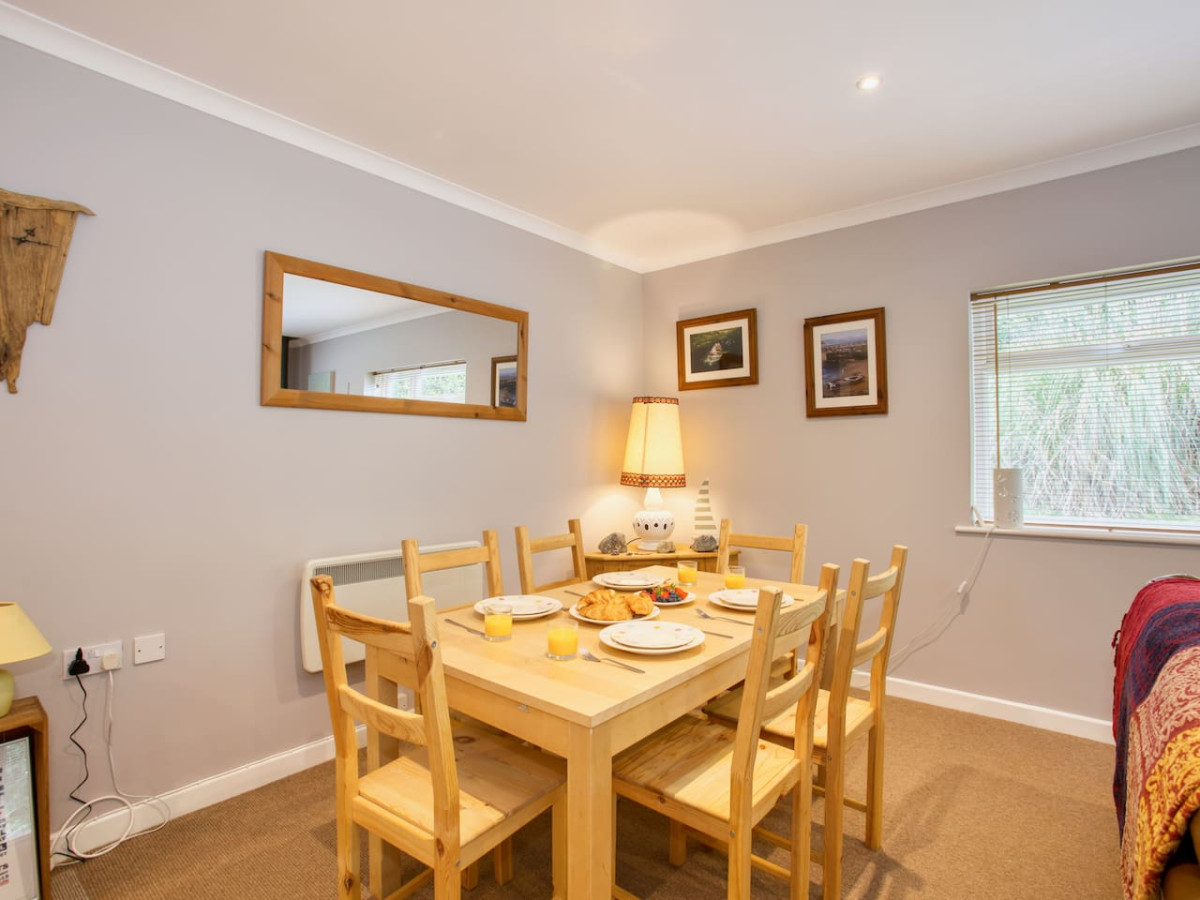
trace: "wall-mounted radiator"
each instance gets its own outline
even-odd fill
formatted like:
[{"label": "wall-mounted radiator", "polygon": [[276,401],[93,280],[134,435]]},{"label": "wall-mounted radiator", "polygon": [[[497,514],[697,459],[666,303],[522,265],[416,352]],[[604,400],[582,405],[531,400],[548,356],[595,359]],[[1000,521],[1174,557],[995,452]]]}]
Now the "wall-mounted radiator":
[{"label": "wall-mounted radiator", "polygon": [[[309,672],[321,672],[322,666],[309,579],[317,575],[327,574],[332,578],[338,605],[376,617],[400,621],[408,621],[403,560],[399,549],[309,561],[304,566],[300,586],[301,655],[303,668]],[[486,582],[483,564],[427,573],[421,578],[424,593],[435,598],[438,608],[477,602],[485,597]],[[343,640],[346,663],[364,659],[363,644]],[[428,552],[481,546],[479,540],[420,548],[422,553]]]}]

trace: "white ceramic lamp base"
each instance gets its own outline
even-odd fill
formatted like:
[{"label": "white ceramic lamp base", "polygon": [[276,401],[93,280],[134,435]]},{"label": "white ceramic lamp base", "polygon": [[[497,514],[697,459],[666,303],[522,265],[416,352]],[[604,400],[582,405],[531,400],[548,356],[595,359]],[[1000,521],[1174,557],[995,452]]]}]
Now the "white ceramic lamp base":
[{"label": "white ceramic lamp base", "polygon": [[633,528],[639,538],[638,549],[645,551],[655,551],[661,541],[669,540],[675,526],[674,516],[668,511],[663,509],[654,510],[645,509],[635,514],[633,521]]}]

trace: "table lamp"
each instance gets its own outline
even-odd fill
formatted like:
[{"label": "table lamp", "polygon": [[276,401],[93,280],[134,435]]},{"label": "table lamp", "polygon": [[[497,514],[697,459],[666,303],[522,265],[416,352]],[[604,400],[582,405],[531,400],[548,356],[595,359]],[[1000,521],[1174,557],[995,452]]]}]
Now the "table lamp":
[{"label": "table lamp", "polygon": [[[0,602],[0,665],[22,661],[49,653],[52,648],[16,602]],[[10,711],[14,695],[14,680],[10,672],[0,667],[0,717],[6,716]]]},{"label": "table lamp", "polygon": [[644,500],[644,509],[636,514],[633,521],[634,530],[640,538],[639,549],[653,551],[660,542],[670,538],[675,524],[673,515],[664,508],[660,488],[686,487],[683,460],[678,399],[666,397],[634,397],[632,412],[620,484],[647,488]]}]

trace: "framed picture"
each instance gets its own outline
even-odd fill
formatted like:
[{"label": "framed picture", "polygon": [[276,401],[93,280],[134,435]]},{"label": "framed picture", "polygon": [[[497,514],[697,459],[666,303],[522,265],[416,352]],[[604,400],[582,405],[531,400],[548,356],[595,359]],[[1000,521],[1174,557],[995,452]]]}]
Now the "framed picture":
[{"label": "framed picture", "polygon": [[686,390],[752,384],[758,384],[756,320],[756,309],[747,309],[713,316],[677,321],[678,386],[680,390]]},{"label": "framed picture", "polygon": [[834,315],[805,319],[804,328],[807,413],[808,417],[877,414],[886,413],[888,409],[886,377],[885,324],[883,307]]},{"label": "framed picture", "polygon": [[492,407],[517,407],[517,356],[492,357]]}]

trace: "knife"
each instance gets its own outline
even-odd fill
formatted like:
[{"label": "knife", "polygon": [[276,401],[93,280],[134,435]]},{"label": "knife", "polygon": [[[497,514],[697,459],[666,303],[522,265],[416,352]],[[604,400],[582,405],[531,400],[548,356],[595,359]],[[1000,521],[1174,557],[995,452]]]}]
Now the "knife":
[{"label": "knife", "polygon": [[447,618],[442,621],[453,624],[473,634],[480,636],[486,636],[484,631],[473,628],[455,620]]}]

